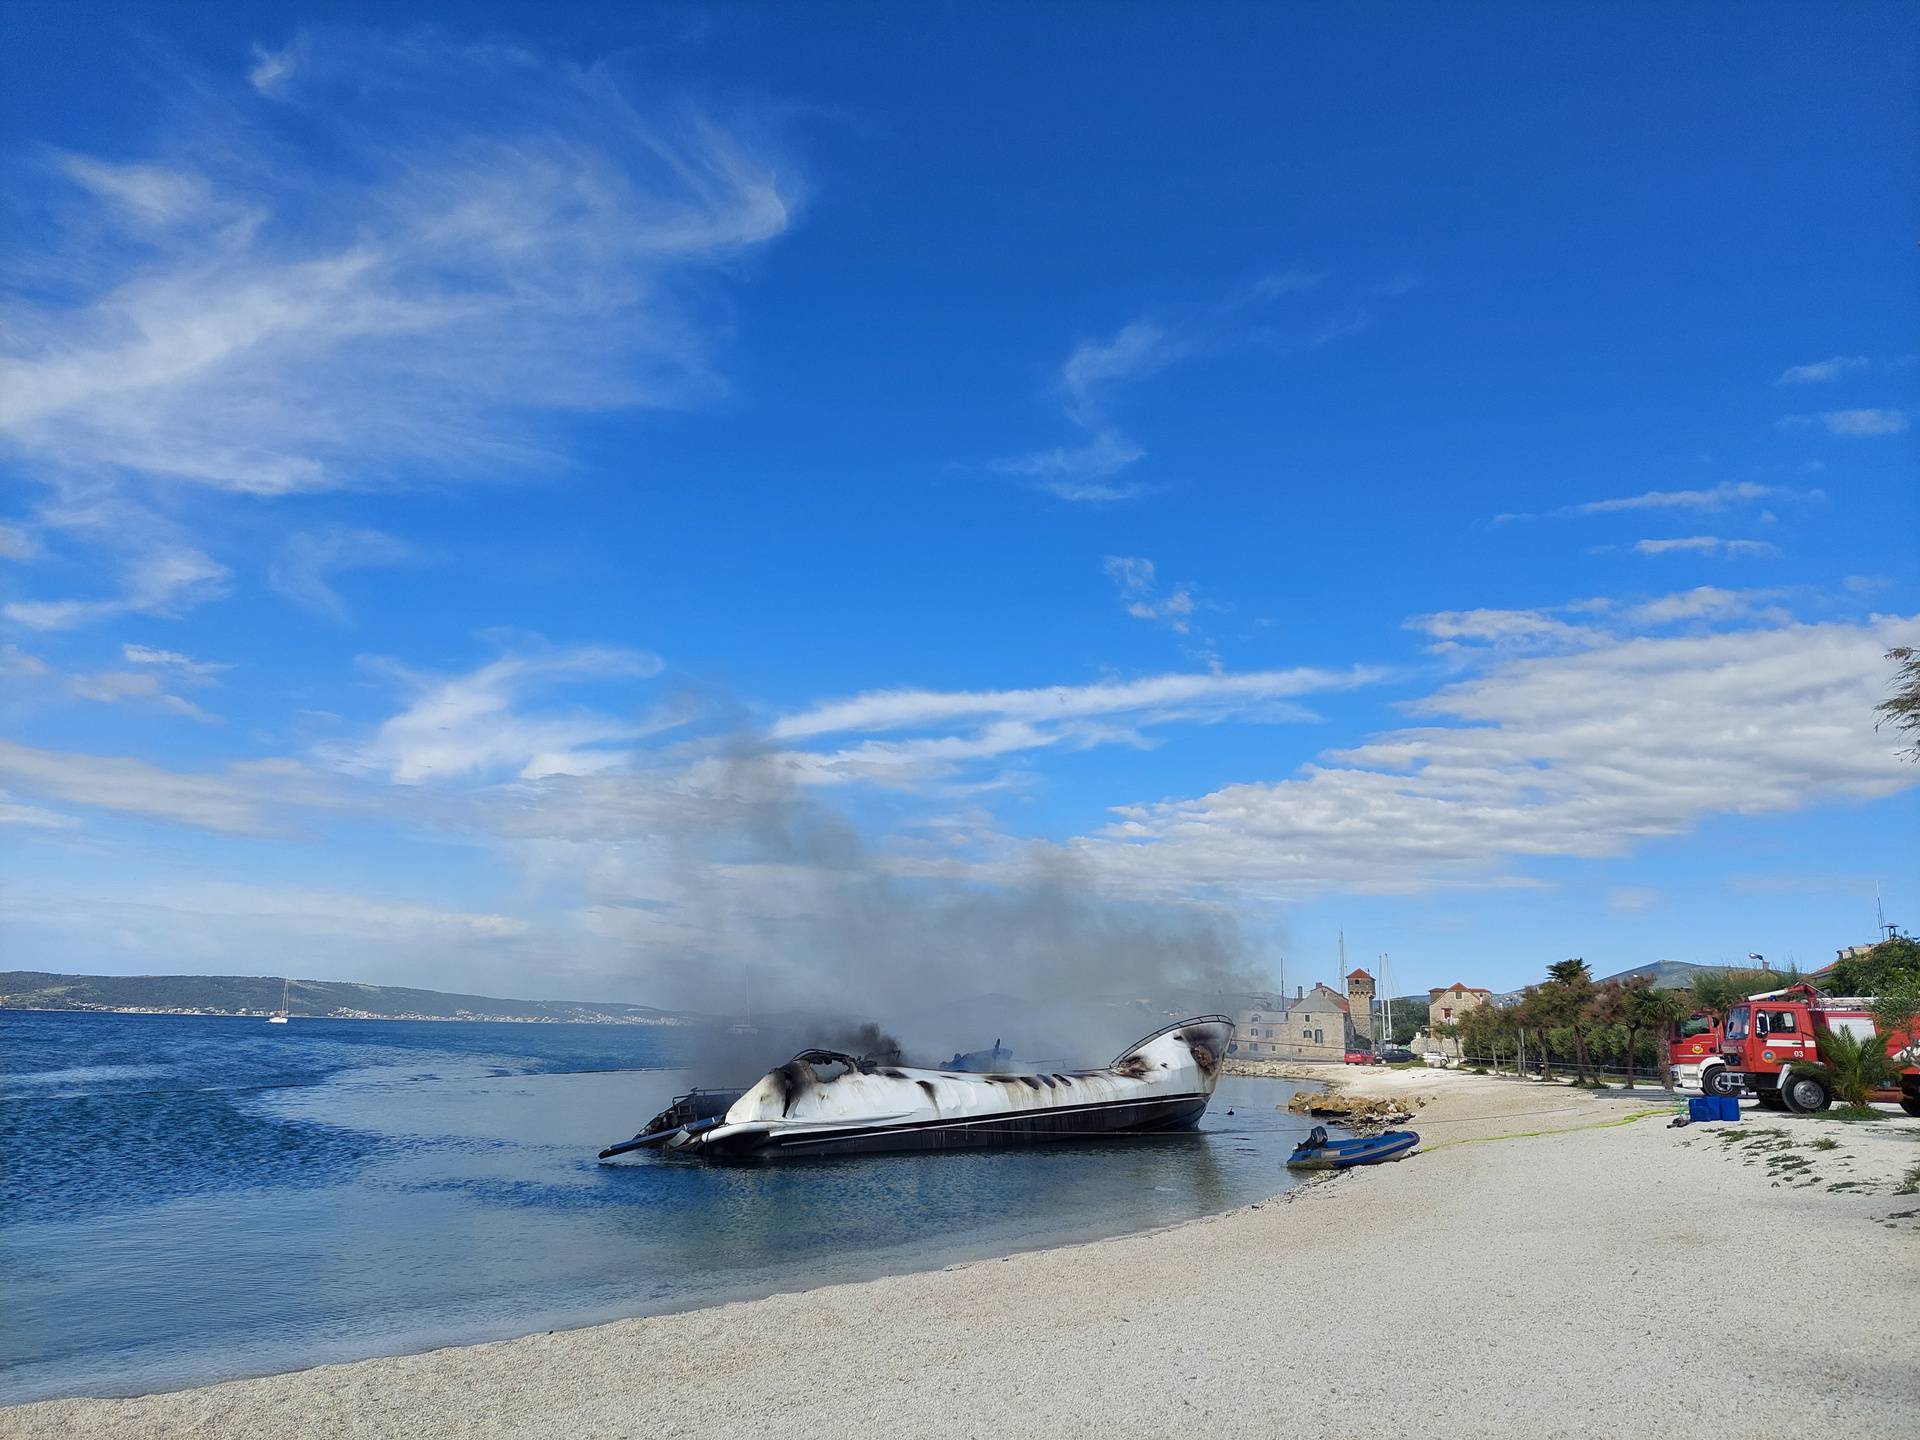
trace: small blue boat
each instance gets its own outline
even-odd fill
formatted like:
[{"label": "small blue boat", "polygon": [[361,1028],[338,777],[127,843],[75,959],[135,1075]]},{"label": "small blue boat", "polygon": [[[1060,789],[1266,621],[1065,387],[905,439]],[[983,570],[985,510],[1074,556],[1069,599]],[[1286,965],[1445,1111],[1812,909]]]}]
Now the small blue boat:
[{"label": "small blue boat", "polygon": [[1308,1138],[1297,1146],[1287,1162],[1290,1169],[1337,1169],[1380,1162],[1396,1158],[1408,1152],[1420,1142],[1418,1134],[1411,1131],[1388,1131],[1376,1136],[1337,1141],[1329,1140],[1323,1126],[1315,1126]]}]

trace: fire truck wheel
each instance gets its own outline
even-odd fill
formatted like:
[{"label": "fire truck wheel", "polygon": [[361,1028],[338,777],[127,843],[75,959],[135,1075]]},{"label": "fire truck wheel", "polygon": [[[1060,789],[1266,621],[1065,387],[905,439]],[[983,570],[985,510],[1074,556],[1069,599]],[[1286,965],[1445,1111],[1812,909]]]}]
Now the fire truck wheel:
[{"label": "fire truck wheel", "polygon": [[1902,1108],[1907,1115],[1920,1118],[1920,1094],[1909,1092],[1902,1095],[1900,1103]]},{"label": "fire truck wheel", "polygon": [[1797,1113],[1806,1114],[1816,1113],[1827,1109],[1831,1101],[1831,1095],[1826,1084],[1814,1076],[1800,1075],[1788,1078],[1781,1088],[1787,1108]]},{"label": "fire truck wheel", "polygon": [[1703,1093],[1710,1096],[1726,1096],[1734,1093],[1728,1078],[1728,1073],[1723,1066],[1716,1066],[1702,1072],[1700,1082]]}]

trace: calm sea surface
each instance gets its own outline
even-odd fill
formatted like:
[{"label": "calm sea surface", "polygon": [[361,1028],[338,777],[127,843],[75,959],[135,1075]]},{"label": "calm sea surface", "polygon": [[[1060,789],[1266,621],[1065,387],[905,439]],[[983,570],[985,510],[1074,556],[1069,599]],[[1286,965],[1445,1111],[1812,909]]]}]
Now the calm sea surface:
[{"label": "calm sea surface", "polygon": [[1285,1155],[1306,1127],[1281,1109],[1293,1088],[1278,1082],[1228,1078],[1196,1135],[972,1153],[833,1159],[720,1167],[650,1155],[601,1164],[596,1149],[632,1134],[678,1090],[734,1077],[688,1074],[688,1032],[632,1026],[369,1022],[0,1012],[0,1404],[63,1395],[137,1393],[340,1360],[498,1338],[1131,1231],[1233,1207],[1286,1188]]}]

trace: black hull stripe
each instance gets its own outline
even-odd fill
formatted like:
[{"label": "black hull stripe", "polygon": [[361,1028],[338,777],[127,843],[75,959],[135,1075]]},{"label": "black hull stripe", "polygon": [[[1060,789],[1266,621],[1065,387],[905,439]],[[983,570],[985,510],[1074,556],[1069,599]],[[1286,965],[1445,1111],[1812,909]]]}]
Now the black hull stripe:
[{"label": "black hull stripe", "polygon": [[[1176,1095],[1007,1112],[992,1115],[938,1119],[887,1126],[863,1126],[782,1138],[777,1133],[738,1137],[721,1137],[706,1147],[716,1154],[829,1153],[834,1149],[874,1152],[892,1149],[934,1149],[1074,1139],[1094,1135],[1188,1128],[1199,1121],[1212,1097],[1208,1093],[1190,1092]],[[1126,1112],[1150,1112],[1128,1116]]]}]

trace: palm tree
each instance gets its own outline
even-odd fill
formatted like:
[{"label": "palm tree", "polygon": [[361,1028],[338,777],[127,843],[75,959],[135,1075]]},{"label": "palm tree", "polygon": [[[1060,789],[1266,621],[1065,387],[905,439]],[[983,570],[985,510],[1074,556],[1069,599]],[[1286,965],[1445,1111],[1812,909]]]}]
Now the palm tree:
[{"label": "palm tree", "polygon": [[1884,1041],[1877,1035],[1860,1036],[1849,1029],[1830,1029],[1822,1026],[1816,1033],[1819,1054],[1831,1075],[1835,1094],[1856,1110],[1867,1110],[1871,1092],[1888,1084],[1898,1072],[1885,1047]]}]

